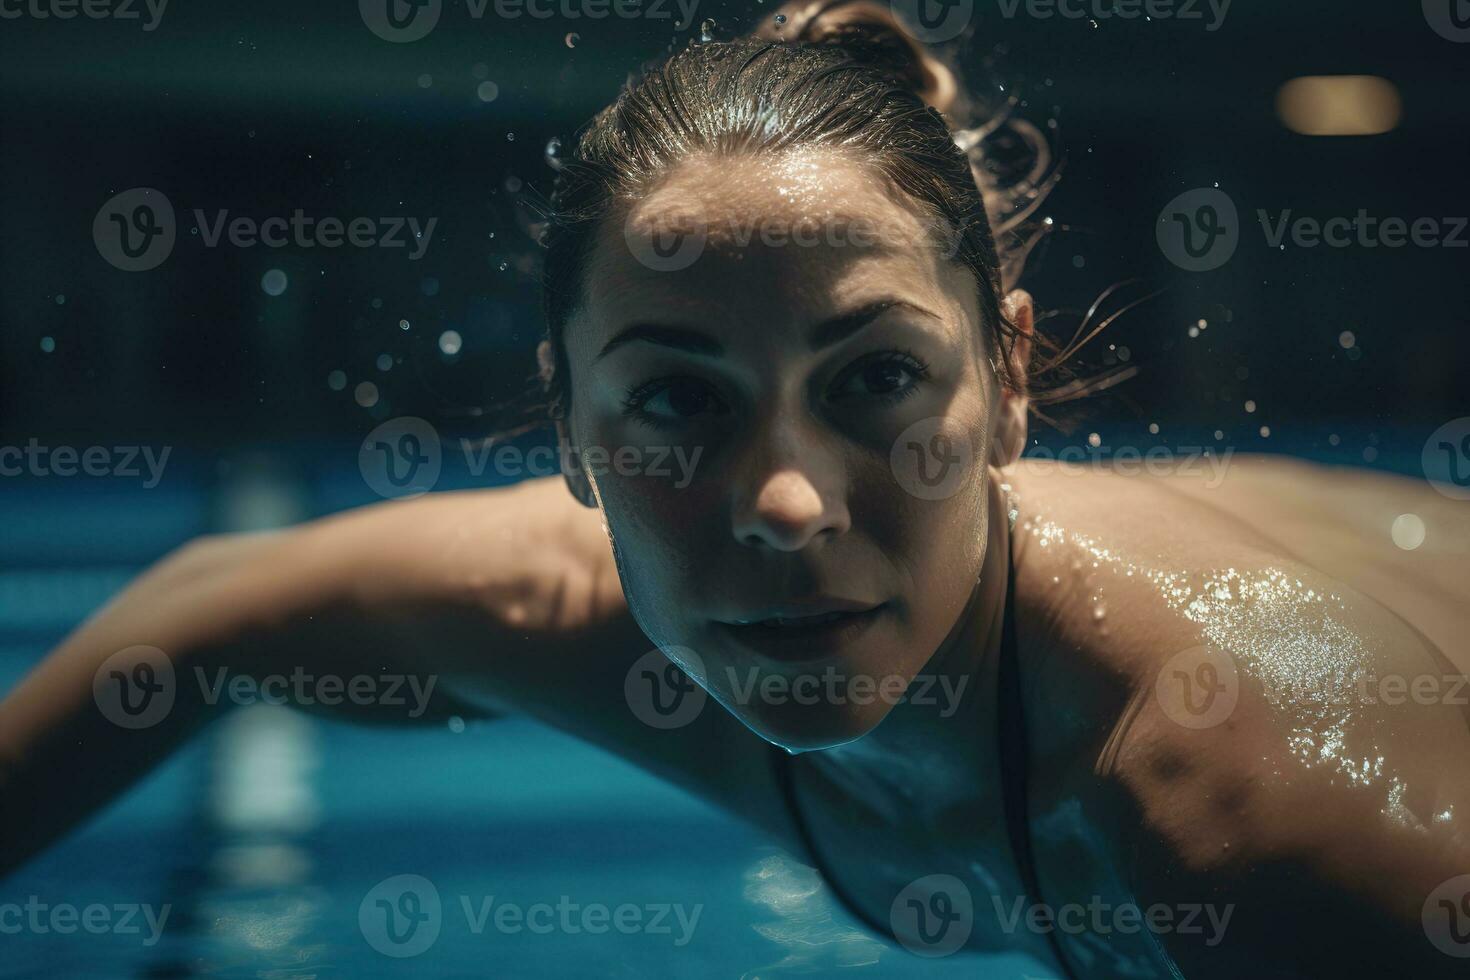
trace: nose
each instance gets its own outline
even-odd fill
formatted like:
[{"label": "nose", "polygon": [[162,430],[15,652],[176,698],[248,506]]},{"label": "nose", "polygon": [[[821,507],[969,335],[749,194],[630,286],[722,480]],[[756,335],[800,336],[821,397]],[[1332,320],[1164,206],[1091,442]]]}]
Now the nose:
[{"label": "nose", "polygon": [[782,551],[798,551],[814,541],[837,536],[850,528],[850,516],[845,503],[845,474],[840,460],[824,453],[813,452],[809,441],[804,448],[788,436],[778,445],[769,445],[747,462],[745,477],[736,487],[731,529],[740,544]]}]

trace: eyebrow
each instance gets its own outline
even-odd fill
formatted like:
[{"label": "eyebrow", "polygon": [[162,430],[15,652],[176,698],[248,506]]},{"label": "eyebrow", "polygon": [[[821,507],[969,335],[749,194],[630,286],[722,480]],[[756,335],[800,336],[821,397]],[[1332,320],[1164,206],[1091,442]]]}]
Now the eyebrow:
[{"label": "eyebrow", "polygon": [[[722,357],[726,351],[720,342],[706,333],[684,326],[638,323],[621,330],[607,342],[595,357],[594,363],[620,347],[635,342],[645,342],[712,358]],[[809,332],[807,338],[808,348],[814,351],[834,345],[858,332],[890,309],[904,309],[937,321],[942,318],[930,311],[907,301],[898,299],[881,299],[820,323]]]}]

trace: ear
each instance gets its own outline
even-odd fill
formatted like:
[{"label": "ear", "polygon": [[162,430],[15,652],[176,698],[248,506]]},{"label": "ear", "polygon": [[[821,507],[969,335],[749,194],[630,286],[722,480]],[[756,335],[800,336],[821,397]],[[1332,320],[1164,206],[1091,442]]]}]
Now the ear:
[{"label": "ear", "polygon": [[[567,486],[573,496],[587,508],[596,508],[598,504],[582,461],[578,447],[563,405],[557,405],[553,418],[558,444],[558,457],[562,462],[562,473]],[[536,353],[540,377],[544,385],[549,383],[555,371],[555,356],[549,339],[538,342]]]},{"label": "ear", "polygon": [[1021,387],[1021,391],[1002,386],[991,448],[991,464],[1003,468],[1019,459],[1025,448],[1028,431],[1028,414],[1029,400],[1024,388],[1027,367],[1030,361],[1034,331],[1034,311],[1032,298],[1025,290],[1016,289],[1007,294],[1002,303],[1002,313],[1016,328],[1016,338],[1011,350],[1008,365],[1010,375]]}]

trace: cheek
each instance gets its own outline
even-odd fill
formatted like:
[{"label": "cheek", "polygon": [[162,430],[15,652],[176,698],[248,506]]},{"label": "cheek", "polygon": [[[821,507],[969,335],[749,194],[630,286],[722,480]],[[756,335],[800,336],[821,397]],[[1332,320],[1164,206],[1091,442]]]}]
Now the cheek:
[{"label": "cheek", "polygon": [[711,500],[709,488],[695,481],[681,488],[674,485],[673,478],[650,474],[621,475],[611,469],[594,477],[613,542],[624,592],[641,626],[655,638],[675,642],[680,638],[668,635],[669,625],[698,595],[697,587],[709,571],[709,557],[718,543],[711,539],[720,526],[717,501]]}]

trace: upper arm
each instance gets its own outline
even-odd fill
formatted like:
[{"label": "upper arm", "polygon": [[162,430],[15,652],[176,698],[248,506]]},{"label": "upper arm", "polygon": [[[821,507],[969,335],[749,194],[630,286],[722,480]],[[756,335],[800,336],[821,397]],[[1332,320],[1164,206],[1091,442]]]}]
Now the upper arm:
[{"label": "upper arm", "polygon": [[[1213,726],[1190,730],[1171,721],[1156,703],[1142,705],[1120,752],[1115,773],[1140,817],[1117,827],[1121,856],[1141,905],[1209,903],[1230,916],[1222,934],[1164,932],[1158,940],[1191,978],[1236,976],[1331,977],[1350,975],[1463,976],[1470,951],[1470,877],[1470,830],[1470,734],[1462,701],[1470,689],[1440,668],[1440,662],[1412,630],[1368,608],[1354,624],[1370,655],[1360,674],[1321,686],[1269,687],[1255,670],[1242,670],[1238,703],[1228,717]],[[1303,679],[1313,673],[1310,664],[1296,664]]]}]

